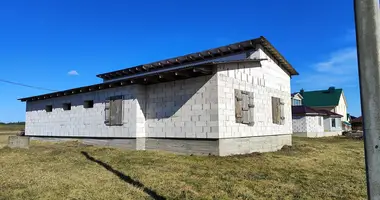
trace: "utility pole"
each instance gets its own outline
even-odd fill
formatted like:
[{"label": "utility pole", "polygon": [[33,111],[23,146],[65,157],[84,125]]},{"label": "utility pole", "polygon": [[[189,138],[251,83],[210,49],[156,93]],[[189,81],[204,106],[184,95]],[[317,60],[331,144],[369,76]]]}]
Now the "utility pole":
[{"label": "utility pole", "polygon": [[354,0],[355,13],[356,35],[359,70],[359,75],[361,99],[361,104],[363,120],[364,141],[365,151],[365,158],[367,182],[367,192],[369,200],[380,200],[380,48],[379,9],[379,0]]}]

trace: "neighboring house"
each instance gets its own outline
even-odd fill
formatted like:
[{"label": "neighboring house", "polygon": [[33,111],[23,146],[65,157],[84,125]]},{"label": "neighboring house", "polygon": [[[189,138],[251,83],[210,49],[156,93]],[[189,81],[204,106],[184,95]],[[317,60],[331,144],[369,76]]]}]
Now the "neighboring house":
[{"label": "neighboring house", "polygon": [[291,119],[290,84],[291,76],[299,74],[286,60],[264,37],[258,38],[186,55],[97,75],[103,79],[103,83],[19,99],[26,102],[26,135],[38,138],[75,138],[87,143],[101,144],[139,150],[163,150],[187,154],[226,155],[273,151],[280,149],[285,145],[291,145],[292,123]]},{"label": "neighboring house", "polygon": [[324,128],[323,117],[324,115],[319,112],[318,111],[306,106],[292,106],[292,121],[293,133],[295,136],[312,137],[320,137],[324,136]]},{"label": "neighboring house", "polygon": [[297,106],[302,105],[302,100],[303,98],[301,94],[299,93],[293,93],[292,92],[291,97],[292,106]]},{"label": "neighboring house", "polygon": [[340,119],[341,115],[325,110],[317,110],[303,105],[301,106],[292,106],[292,113],[293,121],[292,119],[293,133],[295,136],[310,137],[320,137],[340,135],[342,134]]},{"label": "neighboring house", "polygon": [[363,121],[362,116],[355,118],[351,120],[352,130],[363,130]]},{"label": "neighboring house", "polygon": [[342,120],[341,122],[342,115],[339,114],[328,110],[317,110],[325,114],[324,119],[324,124],[325,136],[331,136],[342,135]]},{"label": "neighboring house", "polygon": [[347,103],[342,89],[336,89],[335,87],[331,87],[326,90],[311,91],[307,91],[301,90],[300,93],[303,98],[303,102],[302,100],[303,105],[308,106],[314,109],[322,109],[337,113],[341,115],[342,115],[341,121],[344,122],[349,122],[348,116],[347,113]]}]

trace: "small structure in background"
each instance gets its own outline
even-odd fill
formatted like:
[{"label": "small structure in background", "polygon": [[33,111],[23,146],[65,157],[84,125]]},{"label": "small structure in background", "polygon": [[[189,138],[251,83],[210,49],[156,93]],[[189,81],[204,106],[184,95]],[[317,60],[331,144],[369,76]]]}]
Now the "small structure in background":
[{"label": "small structure in background", "polygon": [[29,148],[30,141],[29,137],[23,136],[9,136],[8,141],[8,147],[13,148]]},{"label": "small structure in background", "polygon": [[341,123],[340,119],[342,116],[336,113],[326,110],[317,110],[307,106],[292,106],[292,119],[293,133],[295,136],[310,137],[317,137],[334,136],[341,135],[342,133]]},{"label": "small structure in background", "polygon": [[351,120],[352,130],[361,131],[363,130],[363,123],[362,116],[356,118],[354,118]]}]

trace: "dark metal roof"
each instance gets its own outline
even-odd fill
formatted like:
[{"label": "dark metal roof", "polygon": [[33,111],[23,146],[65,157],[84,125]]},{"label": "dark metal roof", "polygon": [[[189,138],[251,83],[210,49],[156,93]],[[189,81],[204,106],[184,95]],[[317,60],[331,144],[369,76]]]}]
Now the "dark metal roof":
[{"label": "dark metal roof", "polygon": [[351,123],[362,123],[363,119],[362,120],[362,116],[356,118],[352,120],[351,119]]},{"label": "dark metal roof", "polygon": [[322,113],[317,110],[311,108],[307,106],[301,105],[299,106],[292,106],[292,113],[293,115],[297,115],[314,116],[323,116],[327,114]]},{"label": "dark metal roof", "polygon": [[330,88],[326,90],[308,91],[303,91],[301,95],[303,96],[303,104],[304,104],[311,107],[334,107],[338,105],[339,105],[340,98],[342,94],[343,90],[344,89],[337,89],[333,87],[330,87]]},{"label": "dark metal roof", "polygon": [[105,80],[110,80],[119,78],[126,77],[138,74],[170,67],[182,65],[195,63],[203,61],[210,60],[227,56],[242,53],[247,51],[256,49],[256,44],[260,44],[268,53],[274,57],[274,58],[285,71],[290,75],[298,75],[298,73],[284,57],[271,45],[267,39],[262,36],[261,37],[254,39],[236,43],[224,46],[203,51],[189,54],[159,61],[141,65],[101,74],[99,74],[96,76]]},{"label": "dark metal roof", "polygon": [[91,92],[111,88],[120,87],[133,84],[141,84],[146,85],[164,82],[184,79],[199,76],[210,75],[214,73],[214,65],[222,63],[250,62],[259,62],[264,59],[252,59],[248,60],[237,60],[214,62],[210,62],[204,63],[197,65],[189,66],[181,68],[178,67],[168,68],[164,70],[158,70],[153,72],[145,73],[140,74],[133,77],[128,77],[124,79],[105,82],[98,84],[80,87],[61,91],[45,94],[29,97],[17,99],[23,101],[35,101],[59,97],[72,95],[82,93]]},{"label": "dark metal roof", "polygon": [[344,116],[339,114],[328,110],[321,109],[317,111],[321,112],[319,113],[323,113],[331,117],[334,117],[339,118]]},{"label": "dark metal roof", "polygon": [[337,113],[322,109],[314,109],[310,107],[303,105],[299,105],[301,106],[292,106],[292,114],[294,115],[311,116],[324,116],[335,117],[340,118],[338,117],[343,117],[343,116]]}]

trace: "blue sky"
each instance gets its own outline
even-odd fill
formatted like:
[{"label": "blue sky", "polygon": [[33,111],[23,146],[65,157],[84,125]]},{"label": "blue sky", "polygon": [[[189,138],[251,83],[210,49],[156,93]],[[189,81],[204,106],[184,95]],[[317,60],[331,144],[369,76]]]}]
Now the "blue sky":
[{"label": "blue sky", "polygon": [[[353,7],[353,2],[345,0],[329,0],[309,1],[299,0],[287,1],[271,0],[261,1],[257,0],[245,1],[238,0],[230,1],[203,0],[183,1],[89,1],[78,0],[52,1],[0,1],[0,78],[21,83],[57,90],[93,84],[101,81],[95,75],[101,73],[206,49],[253,38],[263,35],[281,52],[300,74],[292,79],[292,92],[302,88],[306,90],[325,89],[331,86],[343,88],[348,102],[348,110],[354,115],[360,115],[360,104],[356,56]],[[17,101],[17,98],[46,93],[47,91],[18,86],[0,82],[0,121],[25,121],[25,104]]]}]

